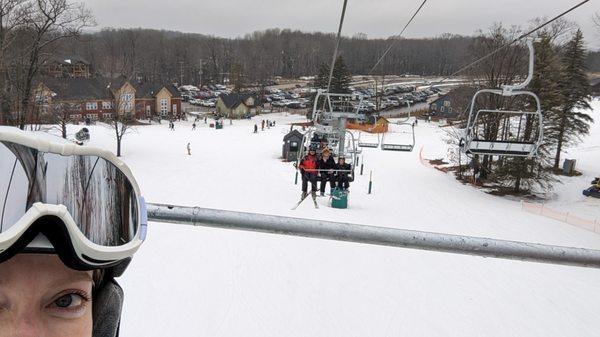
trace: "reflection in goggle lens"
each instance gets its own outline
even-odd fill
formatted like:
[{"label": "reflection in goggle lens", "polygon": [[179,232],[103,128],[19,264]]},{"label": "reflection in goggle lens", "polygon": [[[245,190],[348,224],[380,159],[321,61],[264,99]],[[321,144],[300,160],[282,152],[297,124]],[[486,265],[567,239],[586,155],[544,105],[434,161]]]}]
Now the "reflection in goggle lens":
[{"label": "reflection in goggle lens", "polygon": [[0,173],[4,178],[0,178],[0,225],[0,233],[15,224],[35,202],[64,205],[85,237],[94,243],[103,246],[118,246],[131,242],[137,231],[137,197],[129,179],[112,163],[102,158],[94,156],[62,156],[57,154],[40,152],[34,149],[18,144],[3,142],[0,146]]}]

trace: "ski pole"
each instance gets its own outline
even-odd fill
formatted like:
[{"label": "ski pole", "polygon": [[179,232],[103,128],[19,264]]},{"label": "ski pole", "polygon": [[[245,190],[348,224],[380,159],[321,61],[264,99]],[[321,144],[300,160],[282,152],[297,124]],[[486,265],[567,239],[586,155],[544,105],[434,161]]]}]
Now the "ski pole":
[{"label": "ski pole", "polygon": [[295,185],[299,184],[298,183],[298,175],[299,175],[297,170],[296,169],[295,178]]}]

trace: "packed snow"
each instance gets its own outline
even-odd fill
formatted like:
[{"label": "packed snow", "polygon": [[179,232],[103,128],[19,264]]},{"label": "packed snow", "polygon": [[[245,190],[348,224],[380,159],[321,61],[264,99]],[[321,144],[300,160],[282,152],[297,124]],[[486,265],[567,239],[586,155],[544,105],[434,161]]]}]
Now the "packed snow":
[{"label": "packed snow", "polygon": [[[600,270],[521,262],[265,234],[151,223],[148,239],[137,254],[121,282],[126,292],[122,336],[440,336],[561,336],[597,336],[600,329]],[[226,122],[223,131],[210,128],[201,121],[193,132],[191,122],[175,122],[175,131],[170,131],[167,124],[136,127],[124,140],[122,159],[132,167],[147,201],[420,230],[600,249],[600,236],[573,226],[521,211],[520,201],[492,196],[457,181],[452,176],[423,165],[419,159],[420,148],[425,158],[445,158],[448,149],[443,128],[421,121],[416,128],[417,144],[413,153],[385,152],[378,149],[363,149],[365,174],[356,178],[349,197],[349,210],[328,208],[328,198],[319,198],[320,210],[307,201],[294,211],[290,210],[300,197],[300,186],[295,186],[293,165],[281,161],[282,138],[290,129],[290,123],[305,120],[298,115],[262,115],[249,120]],[[578,212],[589,218],[600,218],[599,206],[587,200],[580,193],[600,170],[600,123],[596,123],[583,143],[566,155],[577,160],[582,177],[564,179],[550,197],[549,205]],[[113,131],[102,125],[92,126],[90,145],[115,150]],[[253,135],[253,127],[263,119],[276,120],[276,126]],[[367,194],[370,171],[374,187],[372,195]],[[71,126],[69,132],[73,135],[81,126]],[[191,143],[191,156],[187,154],[186,144]],[[595,101],[594,108],[600,112],[600,102]]]}]

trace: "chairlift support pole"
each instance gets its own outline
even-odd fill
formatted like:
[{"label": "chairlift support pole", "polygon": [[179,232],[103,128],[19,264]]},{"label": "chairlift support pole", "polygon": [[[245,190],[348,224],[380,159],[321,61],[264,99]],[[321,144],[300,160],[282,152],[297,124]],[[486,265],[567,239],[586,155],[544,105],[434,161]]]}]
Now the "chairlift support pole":
[{"label": "chairlift support pole", "polygon": [[205,227],[228,229],[340,241],[404,248],[515,260],[584,267],[600,268],[600,250],[567,247],[475,237],[371,226],[303,219],[193,207],[174,206],[159,204],[148,204],[148,219],[151,221]]}]

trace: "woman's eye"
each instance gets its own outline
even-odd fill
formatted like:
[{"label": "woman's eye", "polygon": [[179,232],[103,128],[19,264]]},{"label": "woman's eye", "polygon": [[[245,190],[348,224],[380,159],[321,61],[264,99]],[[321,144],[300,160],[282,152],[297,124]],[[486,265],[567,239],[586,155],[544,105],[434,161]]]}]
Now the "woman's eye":
[{"label": "woman's eye", "polygon": [[60,297],[53,302],[53,306],[60,309],[64,309],[77,308],[81,306],[84,302],[84,298],[80,295],[74,293],[72,294],[67,294]]},{"label": "woman's eye", "polygon": [[74,301],[74,295],[72,294],[68,294],[70,295],[65,295],[61,297],[55,301],[56,306],[62,308],[68,308]]},{"label": "woman's eye", "polygon": [[68,290],[56,296],[46,307],[48,313],[54,317],[64,319],[76,319],[82,317],[85,313],[92,300],[88,293],[82,290]]}]

